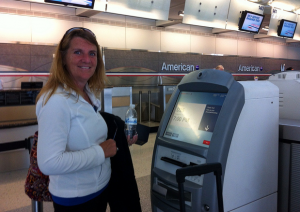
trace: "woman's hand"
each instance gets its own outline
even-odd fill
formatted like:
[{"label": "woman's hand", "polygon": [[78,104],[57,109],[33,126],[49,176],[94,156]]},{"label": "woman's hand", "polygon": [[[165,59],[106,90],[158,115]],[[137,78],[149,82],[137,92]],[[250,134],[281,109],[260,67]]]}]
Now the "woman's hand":
[{"label": "woman's hand", "polygon": [[127,141],[129,146],[130,146],[135,143],[136,143],[136,142],[138,139],[138,134],[134,135],[132,139],[130,139],[130,135],[127,136]]},{"label": "woman's hand", "polygon": [[104,152],[105,156],[105,158],[112,157],[117,153],[117,148],[116,143],[113,139],[109,139],[105,141],[100,144],[100,145],[102,148]]}]

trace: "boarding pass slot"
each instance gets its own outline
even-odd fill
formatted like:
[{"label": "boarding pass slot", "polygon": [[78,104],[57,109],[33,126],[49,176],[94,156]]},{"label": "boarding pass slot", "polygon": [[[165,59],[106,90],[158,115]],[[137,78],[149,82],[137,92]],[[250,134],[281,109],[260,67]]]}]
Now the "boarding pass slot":
[{"label": "boarding pass slot", "polygon": [[[178,201],[179,203],[179,193],[178,188],[172,187],[174,186],[166,185],[166,184],[159,181],[156,183],[158,184],[154,183],[152,189],[156,192],[165,197],[166,200],[171,201]],[[191,192],[185,191],[184,190],[184,195],[185,203],[190,206],[191,206]]]},{"label": "boarding pass slot", "polygon": [[166,157],[161,157],[161,160],[172,164],[180,167],[187,167],[191,166],[200,165],[198,164],[192,162],[191,161],[189,165],[186,164],[176,160]]},{"label": "boarding pass slot", "polygon": [[166,157],[161,157],[161,160],[172,164],[180,167],[187,167],[188,165],[179,161],[177,161],[173,159]]}]

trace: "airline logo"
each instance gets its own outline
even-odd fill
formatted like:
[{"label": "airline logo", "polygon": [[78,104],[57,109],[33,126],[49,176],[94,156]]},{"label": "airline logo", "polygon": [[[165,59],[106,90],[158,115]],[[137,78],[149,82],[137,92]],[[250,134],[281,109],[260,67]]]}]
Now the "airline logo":
[{"label": "airline logo", "polygon": [[253,24],[249,25],[248,24],[248,28],[254,30],[252,29],[259,30],[259,25]]},{"label": "airline logo", "polygon": [[182,63],[180,64],[166,64],[164,61],[161,69],[161,71],[187,71],[191,72],[189,71],[193,71],[195,70],[194,65],[187,65]]},{"label": "airline logo", "polygon": [[293,31],[289,30],[284,33],[284,34],[288,36],[293,36]]},{"label": "airline logo", "polygon": [[264,6],[259,6],[259,10],[264,11]]},{"label": "airline logo", "polygon": [[240,65],[238,71],[248,71],[255,72],[262,71],[262,67],[256,66],[250,65],[252,66],[244,66]]}]

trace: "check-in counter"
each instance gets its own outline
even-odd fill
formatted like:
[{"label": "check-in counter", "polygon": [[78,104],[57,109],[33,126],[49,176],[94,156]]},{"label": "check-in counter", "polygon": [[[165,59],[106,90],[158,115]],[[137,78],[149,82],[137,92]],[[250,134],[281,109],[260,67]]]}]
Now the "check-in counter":
[{"label": "check-in counter", "polygon": [[4,90],[0,91],[0,160],[0,172],[10,171],[24,168],[28,168],[29,164],[29,154],[27,149],[28,147],[25,139],[34,134],[34,132],[38,129],[37,125],[37,121],[35,113],[35,100],[38,93],[40,89],[27,89],[23,90]]},{"label": "check-in counter", "polygon": [[166,108],[166,106],[169,100],[177,85],[178,84],[172,84],[168,85],[161,85],[159,86],[160,90],[160,94],[159,99],[160,106],[159,111],[160,111],[159,116],[159,120],[161,119],[164,112]]},{"label": "check-in counter", "polygon": [[125,115],[127,111],[130,104],[132,104],[132,87],[114,87],[112,90],[112,114],[119,116],[121,119],[125,121]]},{"label": "check-in counter", "polygon": [[130,104],[132,104],[132,87],[128,86],[124,86],[126,87],[107,87],[102,91],[101,96],[101,102],[102,106],[101,111],[111,113],[115,115],[120,117],[123,120],[125,120],[125,114],[127,111]]},{"label": "check-in counter", "polygon": [[288,71],[275,74],[269,77],[269,81],[274,84],[279,88],[279,149],[278,194],[278,212],[298,212],[300,207],[300,112],[299,108],[300,102],[300,95],[299,91],[300,87],[300,71]]},{"label": "check-in counter", "polygon": [[300,120],[284,119],[280,119],[279,124],[279,173],[278,180],[279,178],[278,187],[278,211],[283,212],[298,212],[300,207]]}]

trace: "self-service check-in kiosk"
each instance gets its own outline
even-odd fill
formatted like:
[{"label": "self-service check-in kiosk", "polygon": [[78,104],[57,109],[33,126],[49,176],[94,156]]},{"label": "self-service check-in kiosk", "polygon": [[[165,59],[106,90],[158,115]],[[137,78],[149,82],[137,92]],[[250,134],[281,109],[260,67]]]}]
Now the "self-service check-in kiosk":
[{"label": "self-service check-in kiosk", "polygon": [[[178,85],[172,95],[162,118],[156,139],[153,155],[151,177],[151,200],[153,212],[179,212],[179,199],[178,188],[175,175],[178,168],[208,163],[221,163],[222,167],[223,197],[225,211],[273,212],[277,210],[277,183],[278,161],[278,88],[268,81],[235,82],[231,74],[216,70],[199,70],[186,75]],[[206,211],[218,211],[218,204],[215,177],[212,172],[204,175],[187,177],[184,186],[185,210],[191,212]]]}]

